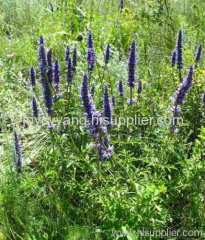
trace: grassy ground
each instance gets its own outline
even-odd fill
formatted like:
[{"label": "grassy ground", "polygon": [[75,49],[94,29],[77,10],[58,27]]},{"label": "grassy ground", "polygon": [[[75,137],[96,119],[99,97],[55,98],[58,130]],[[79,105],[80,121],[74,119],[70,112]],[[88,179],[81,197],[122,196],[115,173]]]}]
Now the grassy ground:
[{"label": "grassy ground", "polygon": [[[204,203],[205,184],[204,147],[205,132],[204,127],[204,107],[201,101],[201,96],[205,90],[205,72],[203,59],[194,71],[193,84],[181,109],[183,124],[176,135],[170,132],[170,125],[150,124],[146,126],[130,125],[114,126],[110,131],[110,143],[114,148],[114,155],[107,161],[100,163],[96,151],[92,148],[93,140],[84,126],[62,126],[67,118],[73,116],[83,117],[84,113],[79,92],[83,75],[87,70],[87,38],[88,30],[92,31],[97,61],[89,82],[90,88],[95,86],[94,102],[100,111],[103,107],[103,89],[107,84],[110,97],[115,95],[116,105],[113,111],[113,116],[123,117],[151,117],[155,119],[170,117],[172,103],[171,98],[180,84],[178,70],[172,67],[170,61],[171,52],[175,48],[178,31],[183,30],[183,63],[182,76],[186,76],[190,65],[194,64],[194,55],[198,44],[204,46],[205,32],[204,14],[205,4],[202,0],[149,0],[145,1],[125,0],[123,8],[119,8],[120,1],[74,0],[67,1],[63,0],[47,1],[29,0],[0,0],[0,159],[0,228],[2,232],[0,239],[23,239],[27,240],[60,239],[72,240],[77,239],[161,239],[140,236],[139,231],[146,230],[188,230],[191,238],[203,239],[205,214]],[[38,55],[38,38],[44,36],[47,48],[52,48],[54,60],[58,59],[61,66],[60,98],[53,106],[55,112],[52,121],[55,126],[53,130],[47,129],[50,119],[47,115],[42,95]],[[128,107],[129,91],[127,84],[127,64],[130,47],[133,40],[137,43],[137,80],[142,80],[143,90],[139,98],[135,87],[134,93],[137,103]],[[72,50],[77,47],[78,63],[72,87],[67,88],[66,77],[65,48],[68,44]],[[15,129],[21,136],[24,160],[24,168],[20,174],[13,168],[14,156],[13,132]],[[37,98],[40,114],[39,123],[32,119],[31,99],[34,94]],[[29,72],[30,66],[34,66],[37,72],[37,86],[34,92],[31,90]],[[112,57],[106,68],[104,64],[104,51],[107,43],[111,44]],[[124,83],[125,95],[122,99],[116,86],[120,79]],[[169,240],[184,239],[183,236],[170,236]],[[198,236],[194,231],[201,231]]]}]

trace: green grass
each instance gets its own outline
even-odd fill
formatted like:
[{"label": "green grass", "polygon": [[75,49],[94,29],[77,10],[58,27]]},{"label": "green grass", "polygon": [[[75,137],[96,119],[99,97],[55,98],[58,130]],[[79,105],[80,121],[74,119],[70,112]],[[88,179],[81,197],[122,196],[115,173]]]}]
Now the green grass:
[{"label": "green grass", "polygon": [[[103,86],[108,83],[109,94],[116,97],[116,106],[114,110],[114,116],[166,118],[170,116],[171,98],[179,85],[178,71],[170,65],[170,55],[175,46],[178,29],[184,29],[184,48],[183,52],[184,66],[182,73],[184,77],[190,65],[194,63],[194,54],[198,43],[204,46],[205,32],[204,14],[205,2],[198,0],[165,0],[155,1],[125,0],[125,8],[120,12],[118,1],[78,0],[32,1],[12,0],[1,0],[0,5],[0,157],[0,234],[0,239],[32,240],[123,239],[133,240],[138,239],[153,239],[140,237],[138,233],[141,229],[154,230],[197,230],[205,233],[204,223],[205,219],[204,198],[205,187],[204,144],[205,135],[204,124],[204,107],[201,102],[201,96],[205,89],[205,72],[203,58],[194,75],[194,83],[181,108],[183,124],[179,129],[179,133],[175,135],[170,132],[170,126],[152,124],[145,126],[114,126],[110,132],[110,141],[115,150],[112,158],[105,162],[99,162],[98,155],[92,146],[93,140],[84,126],[70,125],[63,127],[65,119],[74,116],[83,117],[84,112],[81,102],[79,89],[81,85],[83,75],[87,68],[86,57],[87,32],[91,28],[94,38],[94,44],[97,60],[90,82],[90,87],[95,86],[94,101],[98,110],[102,110]],[[54,103],[55,114],[52,121],[56,126],[52,131],[48,129],[49,118],[43,101],[37,52],[38,48],[37,41],[42,34],[46,40],[46,47],[52,48],[54,59],[58,59],[61,65],[61,79],[60,90],[63,97]],[[137,44],[138,59],[137,70],[137,78],[143,82],[143,91],[139,99],[135,90],[136,105],[128,106],[129,90],[127,86],[127,62],[130,44],[134,39]],[[64,52],[67,45],[78,50],[78,64],[73,84],[69,93],[66,81],[66,64],[64,60]],[[38,123],[32,120],[31,101],[32,93],[29,81],[29,70],[32,65],[37,69],[37,86],[35,92],[41,115]],[[14,168],[14,150],[13,133],[14,129],[21,134],[24,160],[24,167],[20,175]],[[112,57],[108,66],[104,67],[104,49],[109,42],[112,47]],[[125,89],[125,97],[123,101],[120,97],[116,86],[119,80],[123,81]]]}]

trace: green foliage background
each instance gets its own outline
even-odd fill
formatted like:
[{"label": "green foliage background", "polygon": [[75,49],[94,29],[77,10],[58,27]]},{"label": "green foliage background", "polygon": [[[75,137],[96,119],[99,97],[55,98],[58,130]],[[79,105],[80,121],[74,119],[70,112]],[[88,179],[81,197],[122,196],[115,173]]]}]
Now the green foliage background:
[{"label": "green foliage background", "polygon": [[[194,53],[198,43],[204,45],[205,35],[205,2],[198,0],[125,0],[125,8],[120,13],[118,0],[58,0],[54,1],[22,0],[0,0],[0,121],[0,158],[0,228],[3,239],[45,240],[60,239],[70,240],[79,239],[141,239],[137,232],[142,229],[157,230],[175,229],[198,230],[205,233],[205,207],[204,203],[205,185],[204,142],[205,138],[204,117],[204,107],[201,103],[201,95],[205,89],[205,72],[203,60],[195,73],[193,86],[182,109],[184,123],[177,135],[170,134],[169,126],[117,126],[111,130],[111,141],[115,151],[112,159],[104,163],[99,163],[95,152],[90,147],[91,139],[84,127],[74,126],[62,127],[65,118],[71,116],[83,116],[79,93],[79,89],[86,66],[86,44],[87,30],[92,29],[97,57],[97,64],[91,84],[96,86],[95,102],[98,108],[102,108],[102,86],[106,83],[110,83],[110,91],[116,98],[115,116],[150,116],[156,118],[169,116],[172,96],[179,83],[177,71],[170,67],[170,54],[174,47],[178,30],[182,28],[185,34],[184,45],[184,76],[187,72],[187,68],[194,63]],[[55,57],[61,61],[62,80],[61,91],[65,93],[66,85],[65,77],[64,46],[69,45],[78,48],[79,62],[71,97],[62,99],[55,104],[56,116],[53,122],[61,127],[49,131],[47,126],[48,120],[46,114],[41,115],[43,125],[28,120],[31,115],[30,102],[32,94],[29,88],[28,70],[32,64],[37,68],[37,40],[41,34],[45,37],[47,46],[53,49]],[[143,83],[143,94],[134,106],[128,107],[125,99],[123,105],[117,92],[116,85],[118,80],[127,81],[127,57],[130,44],[133,39],[137,41],[139,58],[138,69],[138,77]],[[24,171],[20,175],[13,170],[13,128],[21,132],[23,144],[25,163]],[[113,56],[105,75],[103,65],[103,49],[108,42],[112,45]],[[41,96],[38,101],[44,114],[44,109]],[[41,90],[39,85],[36,94],[41,95]],[[184,238],[170,236],[170,240]],[[51,11],[51,1],[54,11]],[[197,239],[204,239],[201,235]]]}]

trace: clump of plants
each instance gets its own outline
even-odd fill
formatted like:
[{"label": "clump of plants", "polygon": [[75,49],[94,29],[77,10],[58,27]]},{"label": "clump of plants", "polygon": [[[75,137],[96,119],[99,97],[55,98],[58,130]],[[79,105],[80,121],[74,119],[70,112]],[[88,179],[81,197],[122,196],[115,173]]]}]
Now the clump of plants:
[{"label": "clump of plants", "polygon": [[[29,80],[24,87],[27,94],[27,112],[21,122],[12,122],[12,140],[5,147],[1,186],[0,202],[2,206],[0,211],[2,230],[8,239],[72,239],[76,236],[83,239],[121,239],[123,235],[128,239],[135,239],[143,229],[152,230],[177,230],[190,229],[203,230],[204,214],[204,179],[203,149],[204,129],[204,104],[203,89],[198,79],[201,75],[202,45],[198,46],[195,54],[188,56],[182,30],[178,31],[177,41],[171,56],[171,63],[167,62],[161,67],[162,75],[157,83],[152,81],[158,73],[153,74],[145,40],[135,36],[129,37],[129,47],[114,42],[107,41],[101,46],[94,40],[98,37],[90,30],[86,29],[81,36],[80,44],[64,41],[61,47],[48,48],[46,39],[41,35],[37,43],[37,60],[33,66],[28,66]],[[119,1],[118,7],[119,15],[129,19],[131,14],[126,6],[126,1]],[[163,90],[163,81],[165,71],[169,77],[166,81],[166,88]],[[170,120],[167,122],[158,122],[158,118]],[[59,54],[58,48],[63,48],[63,55]],[[52,13],[59,10],[52,5]],[[179,124],[178,118],[183,119],[183,125]],[[81,11],[79,19],[84,18]],[[159,14],[165,10],[159,9]],[[187,71],[184,66],[189,66]]]}]

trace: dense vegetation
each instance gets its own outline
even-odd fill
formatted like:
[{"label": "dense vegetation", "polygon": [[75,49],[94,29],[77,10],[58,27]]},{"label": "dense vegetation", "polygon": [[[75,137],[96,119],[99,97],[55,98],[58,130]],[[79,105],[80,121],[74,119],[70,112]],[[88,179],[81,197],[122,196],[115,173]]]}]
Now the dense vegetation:
[{"label": "dense vegetation", "polygon": [[[141,237],[138,231],[167,230],[189,231],[191,239],[204,239],[205,233],[205,149],[205,73],[203,57],[203,49],[205,37],[205,2],[198,0],[123,0],[57,0],[51,1],[41,0],[0,0],[0,159],[0,239],[48,240],[97,239],[160,239],[160,237]],[[129,120],[136,118],[146,122],[118,124],[93,123],[89,120],[94,115],[98,121],[102,117]],[[86,116],[87,124],[72,124],[68,121],[72,118],[81,119]],[[184,239],[183,236],[171,236],[167,239]],[[181,123],[172,120],[176,116],[181,118]]]}]

